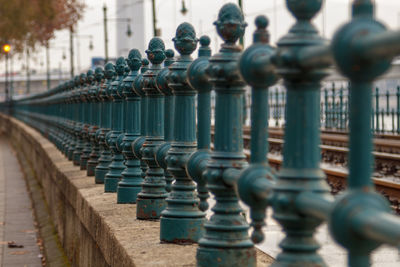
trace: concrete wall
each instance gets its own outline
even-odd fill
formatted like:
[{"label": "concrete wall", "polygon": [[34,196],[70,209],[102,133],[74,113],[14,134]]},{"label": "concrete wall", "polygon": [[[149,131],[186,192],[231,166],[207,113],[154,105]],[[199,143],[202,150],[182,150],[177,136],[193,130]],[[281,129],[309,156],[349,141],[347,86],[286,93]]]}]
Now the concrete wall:
[{"label": "concrete wall", "polygon": [[[18,153],[23,153],[30,163],[41,186],[62,245],[65,250],[66,254],[73,266],[97,267],[108,266],[161,266],[166,267],[171,266],[196,266],[195,257],[197,245],[188,245],[184,246],[169,244],[161,244],[159,240],[159,222],[153,221],[142,221],[136,219],[136,204],[116,204],[116,194],[104,194],[103,185],[95,185],[93,177],[87,177],[85,171],[81,171],[64,157],[56,148],[56,147],[37,131],[16,119],[8,117],[0,113],[0,131],[9,136]],[[268,266],[272,259],[258,250],[258,266]]]}]

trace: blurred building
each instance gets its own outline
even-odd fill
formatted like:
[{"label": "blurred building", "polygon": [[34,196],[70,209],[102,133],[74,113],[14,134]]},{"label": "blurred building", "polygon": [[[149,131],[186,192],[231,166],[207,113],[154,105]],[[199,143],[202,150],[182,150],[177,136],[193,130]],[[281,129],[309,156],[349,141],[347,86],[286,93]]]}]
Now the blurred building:
[{"label": "blurred building", "polygon": [[[135,48],[139,49],[143,57],[147,43],[151,36],[152,30],[151,1],[141,0],[117,0],[116,14],[117,22],[115,23],[116,27],[117,45],[117,56],[127,56],[130,49]],[[127,18],[130,18],[130,26],[132,33],[131,37],[127,36]]]}]

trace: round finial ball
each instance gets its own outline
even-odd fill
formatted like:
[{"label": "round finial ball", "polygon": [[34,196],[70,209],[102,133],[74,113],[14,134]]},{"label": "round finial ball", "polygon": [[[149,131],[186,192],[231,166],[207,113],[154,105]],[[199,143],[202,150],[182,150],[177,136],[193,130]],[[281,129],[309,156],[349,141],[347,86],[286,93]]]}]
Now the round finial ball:
[{"label": "round finial ball", "polygon": [[235,43],[239,38],[243,36],[247,25],[248,24],[244,21],[244,17],[241,9],[236,5],[232,3],[227,3],[219,10],[217,22],[215,20],[214,24],[220,37],[227,43]]},{"label": "round finial ball", "polygon": [[94,74],[93,70],[91,69],[88,70],[86,75],[89,76]]},{"label": "round finial ball", "polygon": [[114,68],[114,64],[110,62],[108,62],[105,66],[105,70],[109,70]]},{"label": "round finial ball", "polygon": [[117,65],[124,65],[125,63],[125,58],[123,57],[119,57],[118,59],[117,57],[116,64]]},{"label": "round finial ball", "polygon": [[145,58],[143,58],[142,61],[142,65],[146,66],[149,65],[149,60]]},{"label": "round finial ball", "polygon": [[137,49],[132,49],[129,51],[128,58],[132,59],[130,58],[139,58],[140,60],[141,56],[140,51]]},{"label": "round finial ball", "polygon": [[174,50],[170,49],[167,49],[165,52],[167,58],[173,58],[174,56]]},{"label": "round finial ball", "polygon": [[263,15],[258,15],[260,16],[257,16],[255,20],[255,24],[258,30],[259,29],[264,29],[269,25],[269,21],[267,17]]},{"label": "round finial ball", "polygon": [[205,46],[209,46],[210,44],[210,40],[209,36],[205,35],[204,35],[200,37],[200,45],[204,47]]}]

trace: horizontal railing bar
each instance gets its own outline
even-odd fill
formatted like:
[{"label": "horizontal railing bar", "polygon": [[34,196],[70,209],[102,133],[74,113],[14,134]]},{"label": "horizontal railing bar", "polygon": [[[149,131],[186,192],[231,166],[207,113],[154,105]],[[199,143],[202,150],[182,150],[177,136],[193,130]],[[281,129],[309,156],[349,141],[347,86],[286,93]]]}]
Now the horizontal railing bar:
[{"label": "horizontal railing bar", "polygon": [[363,37],[355,41],[355,51],[363,55],[367,59],[378,59],[384,57],[390,58],[400,54],[400,30],[395,31],[387,31],[380,33],[375,34],[371,34],[365,37]]},{"label": "horizontal railing bar", "polygon": [[298,63],[301,67],[306,68],[322,68],[331,66],[334,62],[330,46],[326,45],[321,45],[323,46],[311,46],[303,48],[301,50],[298,54]]},{"label": "horizontal railing bar", "polygon": [[360,235],[364,236],[369,239],[388,244],[398,247],[400,246],[400,222],[399,217],[389,213],[385,211],[372,211],[369,209],[364,209],[354,216],[352,225],[354,230],[358,232]]},{"label": "horizontal railing bar", "polygon": [[299,195],[296,199],[295,204],[298,211],[305,214],[310,215],[322,220],[327,220],[332,212],[333,204],[333,199],[328,198],[325,196],[321,197],[321,196],[311,192],[304,192]]}]

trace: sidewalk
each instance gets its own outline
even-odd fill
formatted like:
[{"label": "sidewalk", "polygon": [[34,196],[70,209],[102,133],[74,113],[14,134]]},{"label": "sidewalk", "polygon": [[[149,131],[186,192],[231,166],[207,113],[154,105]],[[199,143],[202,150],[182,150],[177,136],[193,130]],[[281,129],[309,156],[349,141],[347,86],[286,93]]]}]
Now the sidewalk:
[{"label": "sidewalk", "polygon": [[[30,199],[28,194],[23,176],[17,159],[6,140],[0,136],[0,260],[1,266],[7,267],[11,266],[32,267],[42,267],[40,255],[40,251],[38,246],[36,237],[37,233],[34,225]],[[8,248],[8,242],[13,241],[17,245],[22,245],[22,248]]]}]

